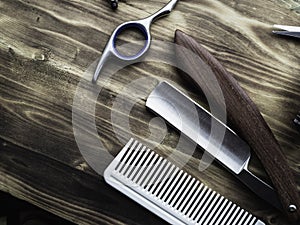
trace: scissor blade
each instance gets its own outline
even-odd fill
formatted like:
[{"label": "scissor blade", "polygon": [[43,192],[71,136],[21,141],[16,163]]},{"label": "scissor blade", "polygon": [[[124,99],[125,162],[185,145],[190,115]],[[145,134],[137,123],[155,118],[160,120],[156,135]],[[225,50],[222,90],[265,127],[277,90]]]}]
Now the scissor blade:
[{"label": "scissor blade", "polygon": [[279,29],[283,31],[294,32],[300,32],[300,27],[294,26],[278,25],[275,24],[273,27],[277,29]]},{"label": "scissor blade", "polygon": [[278,25],[276,25],[272,26],[277,29],[279,30],[273,30],[273,33],[280,35],[290,36],[300,38],[300,27],[294,26]]},{"label": "scissor blade", "polygon": [[150,19],[152,21],[158,20],[157,19],[167,15],[173,10],[179,0],[172,0],[168,2],[165,6],[149,17],[147,18]]}]

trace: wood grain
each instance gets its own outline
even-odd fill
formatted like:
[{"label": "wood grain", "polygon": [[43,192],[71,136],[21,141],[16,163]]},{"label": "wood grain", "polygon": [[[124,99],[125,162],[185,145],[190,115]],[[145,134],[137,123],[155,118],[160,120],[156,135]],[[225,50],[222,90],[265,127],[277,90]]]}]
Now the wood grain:
[{"label": "wood grain", "polygon": [[[142,18],[151,14],[164,5],[168,0],[139,1],[129,0],[120,3],[117,11],[113,13],[106,1],[88,0],[61,1],[53,0],[24,0],[20,1],[2,0],[0,4],[0,78],[1,118],[0,135],[1,139],[0,168],[0,189],[78,224],[164,224],[160,220],[106,185],[101,177],[88,166],[80,153],[74,138],[72,124],[72,104],[77,85],[88,67],[101,56],[102,51],[111,33],[117,25],[125,21]],[[278,37],[271,34],[271,24],[298,25],[299,14],[281,1],[205,1],[185,0],[178,3],[174,11],[167,17],[156,22],[152,27],[153,39],[173,42],[175,29],[180,29],[196,37],[197,41],[203,43],[212,53],[233,75],[253,100],[268,123],[280,144],[296,177],[298,188],[300,184],[299,150],[300,146],[299,134],[292,125],[292,121],[299,110],[300,100],[299,87],[300,57],[298,49],[300,45],[298,40]],[[138,101],[130,115],[131,131],[123,129],[124,134],[133,134],[142,139],[149,134],[148,122],[153,118],[152,114],[146,111],[144,104],[148,92],[161,80],[170,79],[194,99],[199,101],[203,98],[188,84],[182,81],[175,68],[162,64],[149,62],[130,66],[117,73],[98,99],[96,111],[96,121],[99,137],[114,155],[121,149],[122,145],[112,130],[111,117],[111,109],[116,97],[125,85],[140,77],[147,77],[153,80],[145,89],[145,96]],[[280,212],[274,210],[241,185],[234,177],[214,163],[205,172],[199,172],[197,168],[201,151],[196,152],[192,158],[187,153],[172,151],[178,141],[178,134],[169,128],[169,132],[157,150],[164,155],[171,155],[174,161],[179,164],[189,159],[184,169],[200,179],[207,185],[262,219],[269,224],[286,225],[290,224]],[[251,165],[259,176],[265,177],[258,161],[254,159]],[[120,37],[124,43],[130,41],[133,37]]]}]

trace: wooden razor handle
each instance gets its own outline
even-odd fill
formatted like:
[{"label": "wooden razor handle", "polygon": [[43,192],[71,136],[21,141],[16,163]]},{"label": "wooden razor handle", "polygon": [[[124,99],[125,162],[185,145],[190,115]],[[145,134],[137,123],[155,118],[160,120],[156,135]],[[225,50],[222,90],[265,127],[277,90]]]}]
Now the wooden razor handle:
[{"label": "wooden razor handle", "polygon": [[[283,210],[291,221],[296,221],[300,219],[300,199],[296,184],[295,179],[284,155],[280,147],[271,130],[260,113],[257,107],[229,72],[219,63],[217,59],[208,52],[204,47],[199,44],[191,37],[181,31],[177,30],[175,34],[176,51],[178,62],[186,72],[189,79],[193,80],[196,84],[206,95],[209,94],[216,100],[216,104],[222,106],[224,102],[220,96],[215,96],[214,90],[207,84],[208,80],[203,78],[203,63],[207,64],[215,76],[223,93],[226,106],[227,117],[229,121],[236,130],[237,133],[249,144],[253,151],[257,154],[272,182],[282,204]],[[198,64],[193,55],[188,53],[191,51],[201,58],[202,63]],[[190,51],[182,50],[185,48]]]}]

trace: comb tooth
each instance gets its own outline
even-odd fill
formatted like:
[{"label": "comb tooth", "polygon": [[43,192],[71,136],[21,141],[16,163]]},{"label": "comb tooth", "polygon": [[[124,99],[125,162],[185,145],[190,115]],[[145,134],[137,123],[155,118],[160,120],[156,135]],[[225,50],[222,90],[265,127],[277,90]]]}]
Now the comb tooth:
[{"label": "comb tooth", "polygon": [[158,157],[157,154],[153,153],[153,157],[148,162],[146,161],[145,169],[141,175],[137,184],[142,187],[142,185],[144,182],[148,177],[149,170],[151,170],[152,166],[156,161],[157,157]]},{"label": "comb tooth", "polygon": [[257,217],[253,217],[249,225],[254,225],[257,219],[255,218]]},{"label": "comb tooth", "polygon": [[[195,221],[199,221],[201,215],[202,216],[203,216],[203,219],[205,219],[203,215],[203,213],[206,211],[204,210],[208,210],[209,205],[215,194],[215,192],[210,189],[208,189],[208,191],[206,195],[206,199],[205,196],[202,202],[201,201],[201,206],[198,208],[201,209],[199,213],[198,213],[195,215],[199,214],[198,215],[195,219]],[[199,223],[202,224],[202,223],[203,222]]]},{"label": "comb tooth", "polygon": [[131,174],[135,171],[136,168],[138,163],[144,154],[145,152],[144,153],[144,148],[141,148],[144,146],[141,144],[139,144],[135,150],[136,152],[137,150],[137,153],[135,157],[134,156],[134,160],[131,164],[130,167],[125,175],[128,179],[129,178]]},{"label": "comb tooth", "polygon": [[137,169],[141,169],[141,166],[144,161],[146,157],[149,153],[150,150],[145,148],[147,147],[145,146],[144,145],[141,151],[142,158],[139,161],[137,165],[134,169],[129,177],[129,179],[134,181],[135,176],[137,171],[139,170]]},{"label": "comb tooth", "polygon": [[179,172],[176,176],[174,181],[172,183],[170,187],[167,191],[165,195],[162,200],[165,202],[167,202],[171,199],[169,198],[170,192],[172,196],[172,192],[174,195],[174,191],[173,188],[176,184],[178,180],[181,176],[183,172],[182,170],[179,170]]},{"label": "comb tooth", "polygon": [[231,224],[233,220],[236,216],[237,213],[239,212],[240,208],[238,205],[237,208],[234,210],[232,215],[230,216],[228,221],[227,224]]},{"label": "comb tooth", "polygon": [[205,224],[203,225],[207,224],[210,219],[210,218],[213,214],[215,209],[216,209],[215,203],[216,203],[220,196],[220,195],[215,192],[213,192],[214,197],[213,198],[211,201],[210,205],[209,203],[207,210],[202,213],[205,213],[201,216],[200,221],[199,218],[198,217],[197,222],[199,220],[199,225],[200,224]]},{"label": "comb tooth", "polygon": [[[163,201],[165,200],[162,198],[163,194],[167,191],[167,189],[171,182],[174,178],[178,172],[179,170],[178,168],[173,165],[172,164],[172,169],[171,173],[172,172],[171,176],[163,188],[158,197],[160,199]],[[166,195],[164,195],[164,198],[166,198]]]},{"label": "comb tooth", "polygon": [[169,178],[171,173],[175,167],[176,166],[172,165],[169,161],[168,163],[168,171],[167,169],[165,177],[157,188],[155,192],[154,191],[154,195],[160,198],[158,195],[159,191],[160,193],[164,192],[160,190],[166,186],[168,185],[165,183],[171,179]]},{"label": "comb tooth", "polygon": [[199,195],[193,203],[193,204],[187,215],[192,218],[190,215],[193,213],[191,212],[194,212],[195,207],[196,207],[201,199],[205,193],[207,189],[207,187],[203,185],[203,189],[201,191]]},{"label": "comb tooth", "polygon": [[178,199],[181,195],[181,198],[186,188],[186,186],[188,183],[189,182],[190,182],[191,177],[186,173],[185,172],[185,176],[182,181],[183,182],[184,182],[181,186],[180,184],[178,185],[180,189],[178,191],[176,195],[172,201],[170,205],[176,209],[175,205],[174,205],[176,202],[176,206],[180,201]]},{"label": "comb tooth", "polygon": [[198,214],[197,214],[200,209],[206,201],[206,199],[210,196],[210,192],[211,192],[209,188],[208,187],[205,193],[201,199],[200,203],[198,203],[196,208],[191,216],[191,217],[194,221],[195,219]]},{"label": "comb tooth", "polygon": [[202,208],[195,220],[196,221],[200,224],[204,224],[203,223],[206,219],[207,214],[211,211],[211,206],[212,208],[214,200],[216,197],[216,193],[214,192],[212,192],[209,197],[209,198],[206,202],[204,206]]},{"label": "comb tooth", "polygon": [[250,213],[246,218],[243,224],[244,225],[249,225],[249,222],[252,216]]},{"label": "comb tooth", "polygon": [[160,156],[157,161],[154,165],[147,177],[147,178],[142,186],[143,187],[147,190],[150,188],[152,183],[155,178],[155,174],[157,174],[157,169],[161,167],[161,163],[163,160],[162,156],[161,158]]},{"label": "comb tooth", "polygon": [[226,206],[224,210],[214,225],[219,225],[220,223],[221,222],[222,222],[224,216],[226,216],[227,212],[232,204],[232,202],[231,201],[227,201]]},{"label": "comb tooth", "polygon": [[236,225],[241,225],[245,224],[244,221],[246,217],[248,214],[248,212],[246,211],[244,211],[243,215],[238,224]]},{"label": "comb tooth", "polygon": [[229,211],[222,222],[221,225],[223,225],[228,224],[226,223],[228,219],[232,213],[236,206],[236,204],[233,204],[230,209]]},{"label": "comb tooth", "polygon": [[160,157],[156,154],[155,155],[152,161],[151,160],[151,164],[148,167],[146,173],[145,171],[146,176],[145,176],[143,181],[140,184],[140,186],[144,188],[148,185],[148,181],[149,181],[152,175],[159,164],[162,158]]},{"label": "comb tooth", "polygon": [[127,163],[128,159],[128,157],[129,159],[131,155],[133,150],[137,144],[139,142],[135,141],[132,145],[128,151],[128,152],[122,161],[119,169],[118,169],[121,174],[123,170]]},{"label": "comb tooth", "polygon": [[188,179],[192,178],[188,184],[188,185],[185,189],[185,190],[182,194],[180,198],[177,202],[175,206],[174,207],[174,208],[179,210],[180,212],[181,210],[178,209],[179,205],[183,206],[187,200],[189,195],[188,192],[191,188],[193,183],[195,182],[195,178],[194,178],[190,176],[189,175]]},{"label": "comb tooth", "polygon": [[154,193],[154,191],[158,186],[160,183],[161,179],[165,172],[169,164],[166,159],[164,159],[161,164],[152,180],[151,183],[153,183],[152,187],[151,188],[149,191],[150,193]]},{"label": "comb tooth", "polygon": [[175,186],[172,191],[170,197],[169,195],[169,200],[166,202],[171,206],[175,203],[173,202],[177,200],[175,199],[177,195],[176,194],[176,193],[180,193],[180,189],[182,184],[186,178],[187,174],[185,173],[183,173],[183,174],[178,182],[176,182]]},{"label": "comb tooth", "polygon": [[237,222],[240,221],[240,218],[244,212],[244,211],[241,207],[238,215],[237,215],[235,219],[232,223],[232,225],[237,225]]},{"label": "comb tooth", "polygon": [[204,186],[202,182],[201,184],[198,180],[196,184],[197,188],[191,199],[188,203],[183,212],[183,214],[188,216],[190,214],[191,208],[192,206],[193,208],[193,204],[197,198],[196,198],[201,190]]},{"label": "comb tooth", "polygon": [[127,174],[125,174],[126,177],[131,180],[133,180],[129,178],[133,176],[131,175],[134,174],[138,166],[138,165],[145,153],[145,149],[143,148],[139,149],[141,148],[138,149],[138,153],[135,157],[135,158],[127,172]]},{"label": "comb tooth", "polygon": [[244,223],[249,213],[245,210],[244,211],[241,218],[238,223],[237,225],[242,225],[246,223]]},{"label": "comb tooth", "polygon": [[219,194],[217,194],[217,196],[215,198],[215,203],[211,204],[214,205],[212,210],[209,214],[204,223],[204,225],[207,225],[213,218],[216,214],[216,212],[219,208],[219,207],[224,199],[224,197]]},{"label": "comb tooth", "polygon": [[140,144],[134,149],[132,149],[132,153],[128,159],[126,164],[124,168],[123,167],[123,172],[124,176],[128,177],[127,176],[132,169],[133,167],[134,169],[134,162],[137,157],[138,153],[140,153],[139,149],[141,148],[142,144]]},{"label": "comb tooth", "polygon": [[[153,167],[153,175],[149,182],[149,186],[145,189],[148,190],[150,192],[151,189],[156,186],[156,183],[155,182],[157,177],[160,173],[161,170],[165,164],[166,160],[165,160],[161,157],[160,156],[159,160],[156,165],[154,169]],[[149,178],[151,175],[152,174],[149,174]]]},{"label": "comb tooth", "polygon": [[139,183],[140,179],[143,175],[145,171],[148,167],[148,165],[147,167],[149,161],[150,161],[154,154],[153,150],[152,152],[151,150],[150,153],[148,157],[144,163],[144,166],[141,168],[136,176],[135,180],[134,181],[135,183]]},{"label": "comb tooth", "polygon": [[[199,181],[197,180],[195,180],[195,182],[192,186],[191,192],[190,190],[188,194],[188,195],[185,199],[183,203],[178,210],[182,212],[184,214],[186,214],[186,212],[189,208],[191,204],[198,192],[198,190],[202,188],[202,187]],[[198,189],[199,184],[200,186]]]},{"label": "comb tooth", "polygon": [[118,155],[116,159],[119,160],[119,161],[116,167],[115,168],[116,171],[118,171],[120,166],[121,166],[124,161],[128,156],[130,153],[130,151],[128,150],[132,144],[134,140],[135,139],[130,139],[130,140],[122,150],[126,149],[128,151],[124,151],[126,152],[121,156],[123,157],[118,157]]},{"label": "comb tooth", "polygon": [[213,225],[217,224],[215,222],[220,216],[219,217],[220,213],[222,213],[224,208],[226,205],[228,201],[227,199],[226,199],[222,196],[219,202],[220,203],[217,203],[222,205],[219,207],[219,204],[218,207],[216,207],[217,209],[217,211],[213,216],[210,222],[209,221],[209,225]]},{"label": "comb tooth", "polygon": [[[188,200],[192,197],[192,195],[194,192],[198,184],[196,179],[194,178],[193,178],[190,184],[191,188],[187,188],[186,190],[187,192],[187,196],[183,198],[184,200],[182,204],[180,204],[180,206],[178,210],[179,211],[183,213],[184,215],[183,210],[184,209],[186,209],[185,205],[186,206],[188,204]],[[183,194],[182,198],[184,196]]]},{"label": "comb tooth", "polygon": [[250,213],[246,221],[245,222],[246,225],[248,224],[249,225],[251,222],[252,215]]},{"label": "comb tooth", "polygon": [[163,170],[161,171],[159,176],[156,181],[156,184],[151,188],[150,193],[153,193],[151,194],[156,195],[157,193],[158,192],[165,181],[166,179],[162,177],[166,177],[167,175],[170,171],[169,172],[171,165],[171,163],[166,160],[165,161],[165,165],[163,166]]}]

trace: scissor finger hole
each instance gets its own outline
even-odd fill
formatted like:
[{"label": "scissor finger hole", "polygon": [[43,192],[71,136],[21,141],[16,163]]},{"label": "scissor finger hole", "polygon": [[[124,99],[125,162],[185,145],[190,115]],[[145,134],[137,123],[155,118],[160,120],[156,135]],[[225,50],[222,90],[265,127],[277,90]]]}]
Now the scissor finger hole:
[{"label": "scissor finger hole", "polygon": [[130,24],[123,26],[117,33],[114,42],[114,47],[117,53],[121,58],[128,59],[132,59],[137,58],[141,55],[142,55],[148,43],[149,39],[149,38],[145,29],[137,24]]}]

